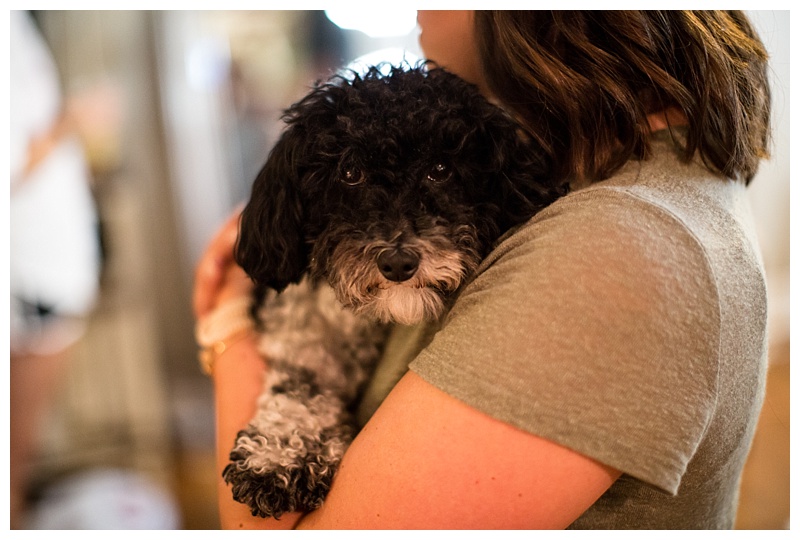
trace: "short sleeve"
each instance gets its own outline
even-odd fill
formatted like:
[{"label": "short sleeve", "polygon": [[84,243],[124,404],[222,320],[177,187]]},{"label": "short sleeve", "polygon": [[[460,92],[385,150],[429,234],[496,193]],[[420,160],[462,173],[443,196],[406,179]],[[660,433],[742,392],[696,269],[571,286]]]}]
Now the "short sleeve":
[{"label": "short sleeve", "polygon": [[461,293],[441,331],[410,365],[410,369],[435,386],[475,408],[533,434],[556,442],[674,494],[688,463],[701,440],[714,409],[717,388],[719,308],[713,276],[701,245],[678,219],[665,209],[618,189],[586,189],[558,201],[501,244],[484,263],[477,278]]}]

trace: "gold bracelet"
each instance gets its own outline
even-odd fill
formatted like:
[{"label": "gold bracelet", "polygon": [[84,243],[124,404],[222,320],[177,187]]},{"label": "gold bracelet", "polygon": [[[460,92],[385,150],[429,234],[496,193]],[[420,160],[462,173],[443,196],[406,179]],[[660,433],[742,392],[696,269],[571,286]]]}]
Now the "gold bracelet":
[{"label": "gold bracelet", "polygon": [[201,368],[205,374],[211,375],[213,364],[219,356],[235,343],[247,336],[255,326],[250,314],[251,299],[245,296],[230,300],[216,308],[210,313],[197,322],[195,330],[196,341],[201,348],[199,359]]},{"label": "gold bracelet", "polygon": [[246,328],[222,340],[217,341],[210,345],[201,349],[199,353],[199,360],[201,369],[205,375],[212,376],[214,363],[227,349],[250,335],[252,328]]}]

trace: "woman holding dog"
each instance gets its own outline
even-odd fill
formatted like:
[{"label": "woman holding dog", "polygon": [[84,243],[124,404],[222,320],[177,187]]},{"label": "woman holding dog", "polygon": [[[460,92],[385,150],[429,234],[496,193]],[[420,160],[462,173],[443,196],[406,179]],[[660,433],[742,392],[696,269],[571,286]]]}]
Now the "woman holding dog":
[{"label": "woman holding dog", "polygon": [[[453,307],[446,325],[415,358],[384,357],[378,370],[403,374],[395,386],[371,387],[364,398],[380,404],[348,450],[325,505],[308,515],[287,515],[279,520],[253,518],[245,506],[235,502],[220,477],[220,508],[223,526],[234,528],[530,529],[535,528],[733,528],[739,478],[750,446],[763,396],[766,364],[766,297],[764,277],[744,189],[768,151],[770,106],[766,51],[741,12],[419,12],[420,42],[427,57],[478,86],[484,94],[507,109],[547,153],[554,177],[569,185],[571,191],[503,241]],[[250,420],[265,368],[251,337],[244,334],[215,359],[212,372],[216,391],[220,471],[236,433]],[[250,292],[249,279],[231,262],[237,222],[235,215],[213,240],[197,269],[194,310],[199,318]]]}]

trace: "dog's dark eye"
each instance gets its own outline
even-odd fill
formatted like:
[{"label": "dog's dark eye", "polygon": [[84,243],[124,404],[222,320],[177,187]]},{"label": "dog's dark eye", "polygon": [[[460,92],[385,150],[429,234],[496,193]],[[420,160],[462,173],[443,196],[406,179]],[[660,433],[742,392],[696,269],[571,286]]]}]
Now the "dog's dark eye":
[{"label": "dog's dark eye", "polygon": [[442,163],[437,163],[429,170],[426,177],[429,181],[437,183],[445,182],[452,176],[452,172],[450,168],[446,164]]},{"label": "dog's dark eye", "polygon": [[345,184],[351,186],[355,186],[364,183],[366,179],[364,173],[359,169],[354,167],[342,170],[340,176],[340,180]]}]

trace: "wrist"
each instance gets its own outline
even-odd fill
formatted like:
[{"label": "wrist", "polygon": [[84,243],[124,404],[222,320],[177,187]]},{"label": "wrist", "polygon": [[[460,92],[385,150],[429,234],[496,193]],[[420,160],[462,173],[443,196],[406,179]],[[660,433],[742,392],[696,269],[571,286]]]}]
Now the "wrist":
[{"label": "wrist", "polygon": [[207,375],[212,375],[214,364],[220,356],[237,343],[250,336],[255,326],[254,322],[250,314],[251,300],[250,296],[240,296],[227,300],[197,321],[195,332],[196,341],[200,347],[199,358],[201,369]]}]

